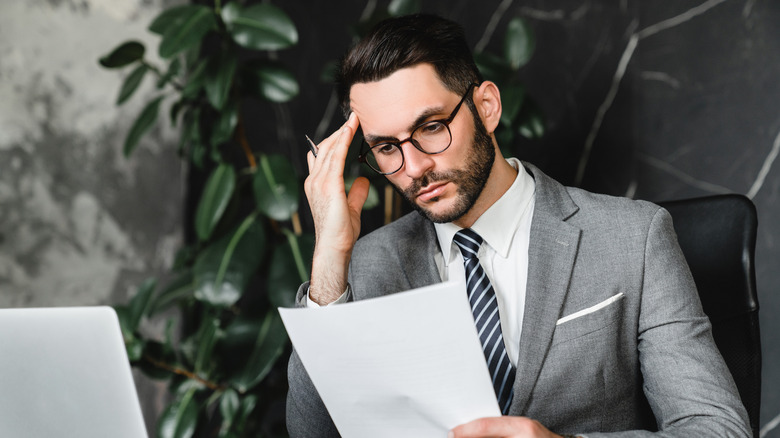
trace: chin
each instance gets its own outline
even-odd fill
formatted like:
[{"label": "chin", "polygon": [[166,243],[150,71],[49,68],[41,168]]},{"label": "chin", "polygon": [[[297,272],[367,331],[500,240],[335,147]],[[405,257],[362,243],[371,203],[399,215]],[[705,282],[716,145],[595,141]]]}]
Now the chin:
[{"label": "chin", "polygon": [[460,199],[456,199],[449,202],[448,205],[440,205],[447,202],[440,199],[442,198],[433,198],[430,203],[431,207],[424,207],[416,203],[412,203],[413,207],[421,214],[429,220],[435,223],[443,223],[452,222],[458,219],[467,213],[471,205],[464,205],[465,203]]}]

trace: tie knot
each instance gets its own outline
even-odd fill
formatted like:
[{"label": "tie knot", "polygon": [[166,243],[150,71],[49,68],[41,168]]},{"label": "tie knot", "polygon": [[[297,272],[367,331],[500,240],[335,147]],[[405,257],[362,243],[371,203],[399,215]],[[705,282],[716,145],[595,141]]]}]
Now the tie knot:
[{"label": "tie knot", "polygon": [[470,229],[466,228],[461,230],[456,233],[453,239],[460,249],[464,259],[476,258],[481,244],[484,240],[477,233]]}]

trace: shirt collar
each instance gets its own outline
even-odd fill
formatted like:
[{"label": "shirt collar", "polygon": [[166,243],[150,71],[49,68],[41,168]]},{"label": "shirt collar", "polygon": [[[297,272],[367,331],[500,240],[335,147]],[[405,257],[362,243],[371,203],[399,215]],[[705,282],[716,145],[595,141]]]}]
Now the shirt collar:
[{"label": "shirt collar", "polygon": [[[487,244],[494,249],[496,253],[506,258],[522,217],[527,213],[528,207],[534,195],[535,185],[534,179],[524,168],[521,162],[515,158],[508,158],[507,162],[518,171],[516,178],[508,190],[476,220],[471,229],[480,235]],[[445,266],[449,264],[451,253],[452,243],[454,236],[461,228],[451,222],[447,223],[434,223]]]}]

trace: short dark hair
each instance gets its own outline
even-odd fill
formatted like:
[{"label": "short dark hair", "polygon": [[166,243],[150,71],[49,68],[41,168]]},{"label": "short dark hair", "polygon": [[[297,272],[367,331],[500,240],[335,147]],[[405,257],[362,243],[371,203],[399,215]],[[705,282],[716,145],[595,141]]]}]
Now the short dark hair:
[{"label": "short dark hair", "polygon": [[[345,114],[349,114],[350,89],[354,84],[378,81],[401,69],[424,63],[432,65],[445,88],[459,95],[464,94],[471,83],[482,83],[482,77],[474,61],[462,27],[456,23],[437,16],[424,14],[416,14],[383,20],[345,54],[339,66],[336,76],[336,84],[339,101]],[[474,105],[467,99],[470,108]]]}]

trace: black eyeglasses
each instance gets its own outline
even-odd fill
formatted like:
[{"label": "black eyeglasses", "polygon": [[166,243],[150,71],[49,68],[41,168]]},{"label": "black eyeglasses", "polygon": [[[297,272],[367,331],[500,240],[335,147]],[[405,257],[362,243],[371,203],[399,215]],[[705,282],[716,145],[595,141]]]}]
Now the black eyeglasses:
[{"label": "black eyeglasses", "polygon": [[404,143],[409,142],[417,149],[424,153],[432,155],[442,153],[451,145],[452,135],[449,127],[463,103],[470,94],[473,87],[479,84],[471,83],[460,101],[449,116],[445,119],[429,121],[415,127],[409,138],[396,142],[384,142],[371,146],[364,141],[361,146],[361,152],[358,158],[360,162],[365,163],[373,170],[380,174],[385,175],[393,174],[402,168],[404,164],[404,157],[401,146]]}]

